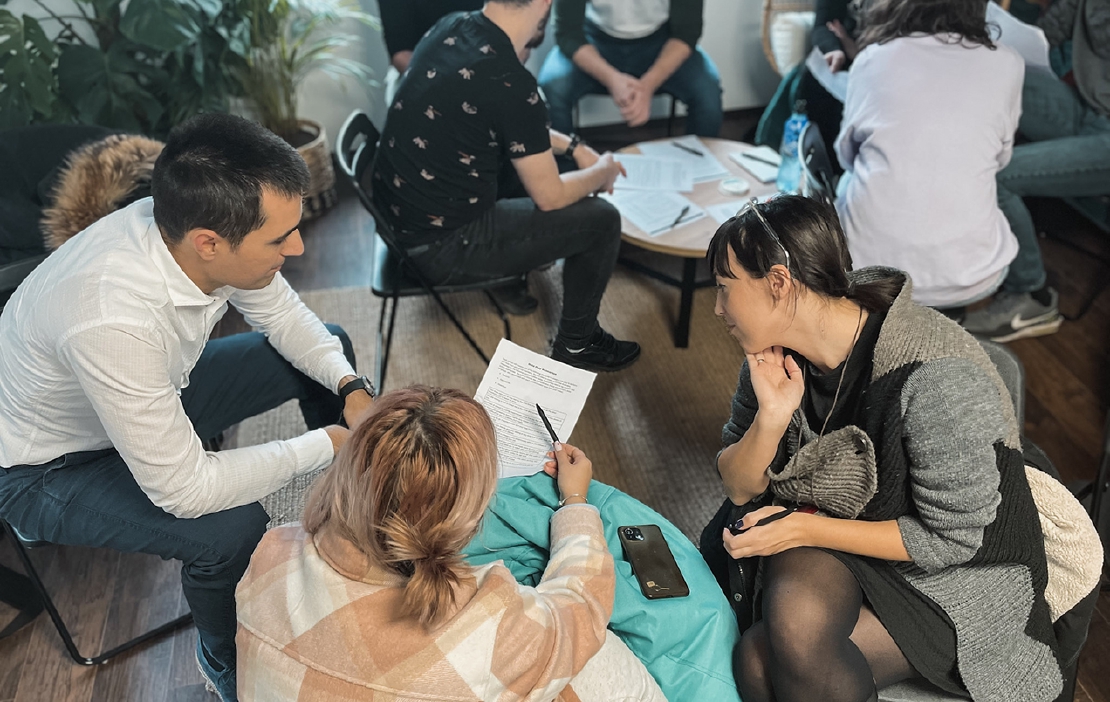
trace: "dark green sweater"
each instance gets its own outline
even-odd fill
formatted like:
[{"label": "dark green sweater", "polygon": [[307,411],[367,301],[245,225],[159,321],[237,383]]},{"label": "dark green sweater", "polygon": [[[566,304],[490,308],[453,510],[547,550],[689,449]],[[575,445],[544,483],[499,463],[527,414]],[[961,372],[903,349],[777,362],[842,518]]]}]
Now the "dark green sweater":
[{"label": "dark green sweater", "polygon": [[[587,42],[584,29],[585,23],[585,10],[588,0],[555,0],[555,35],[557,46],[569,59],[581,46]],[[687,43],[691,48],[695,47],[702,33],[704,0],[671,0],[671,7],[668,28],[671,37]]]}]

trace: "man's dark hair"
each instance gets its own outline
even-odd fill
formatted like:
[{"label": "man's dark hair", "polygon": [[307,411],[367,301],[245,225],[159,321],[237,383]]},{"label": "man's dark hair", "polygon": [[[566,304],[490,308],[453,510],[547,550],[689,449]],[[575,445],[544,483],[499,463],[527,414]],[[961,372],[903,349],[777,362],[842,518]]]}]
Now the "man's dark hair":
[{"label": "man's dark hair", "polygon": [[154,218],[162,233],[172,243],[180,242],[189,230],[200,228],[213,230],[236,248],[249,233],[261,227],[264,221],[261,199],[263,188],[287,197],[302,197],[308,189],[310,177],[305,161],[288,143],[256,122],[227,114],[207,114],[194,117],[175,127],[170,133],[153,170],[151,186]]}]

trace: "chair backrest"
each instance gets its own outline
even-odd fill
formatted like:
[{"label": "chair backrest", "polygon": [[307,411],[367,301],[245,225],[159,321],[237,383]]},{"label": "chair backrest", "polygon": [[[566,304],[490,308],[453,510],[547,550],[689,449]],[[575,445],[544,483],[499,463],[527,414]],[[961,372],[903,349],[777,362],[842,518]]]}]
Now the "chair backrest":
[{"label": "chair backrest", "polygon": [[800,146],[799,150],[803,176],[803,194],[825,199],[831,202],[836,196],[835,185],[836,175],[822,135],[817,124],[809,120],[799,137]]},{"label": "chair backrest", "polygon": [[763,8],[761,34],[764,53],[773,70],[781,75],[784,71],[778,64],[772,45],[771,34],[772,26],[776,17],[780,14],[794,12],[814,12],[817,0],[763,0]]},{"label": "chair backrest", "polygon": [[386,244],[393,255],[403,260],[407,260],[404,250],[398,242],[394,231],[373,201],[372,192],[363,185],[366,170],[372,166],[380,138],[380,133],[366,113],[360,110],[354,110],[348,117],[340,129],[336,139],[335,154],[341,171],[355,190],[362,204],[370,213],[374,219],[377,233]]},{"label": "chair backrest", "polygon": [[990,358],[999,373],[1011,396],[1019,428],[1023,434],[1024,418],[1024,406],[1025,390],[1024,386],[1025,372],[1023,364],[1015,353],[1004,345],[984,339],[978,339],[980,344]]}]

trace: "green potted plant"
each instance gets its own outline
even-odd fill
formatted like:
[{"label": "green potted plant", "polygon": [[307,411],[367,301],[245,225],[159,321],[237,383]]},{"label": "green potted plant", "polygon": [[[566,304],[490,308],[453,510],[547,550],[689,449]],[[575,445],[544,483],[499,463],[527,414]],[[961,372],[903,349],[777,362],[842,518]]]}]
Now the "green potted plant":
[{"label": "green potted plant", "polygon": [[357,36],[342,29],[343,24],[354,22],[377,28],[377,19],[359,10],[353,0],[242,0],[247,4],[251,27],[251,47],[241,80],[246,101],[259,121],[295,147],[305,159],[312,175],[312,183],[306,199],[305,218],[315,217],[335,201],[335,179],[327,136],[322,125],[299,117],[297,106],[297,91],[307,77],[320,71],[333,77],[352,76],[368,87],[372,82],[372,72],[364,64],[343,55],[343,49],[357,42]]},{"label": "green potted plant", "polygon": [[161,136],[174,124],[200,111],[228,111],[229,99],[242,93],[239,77],[252,51],[250,20],[240,7],[248,0],[75,0],[66,11],[44,0],[35,0],[36,13],[19,16],[0,6],[0,128],[47,122],[80,122]]}]

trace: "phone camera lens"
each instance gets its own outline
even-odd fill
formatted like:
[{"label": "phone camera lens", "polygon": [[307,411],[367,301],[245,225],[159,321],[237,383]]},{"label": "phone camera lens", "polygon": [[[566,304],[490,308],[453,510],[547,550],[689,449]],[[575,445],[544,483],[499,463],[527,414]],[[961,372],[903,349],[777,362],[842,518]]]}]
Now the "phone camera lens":
[{"label": "phone camera lens", "polygon": [[643,536],[641,530],[635,527],[629,527],[625,529],[625,536],[628,540],[637,541],[642,541],[644,537]]}]

